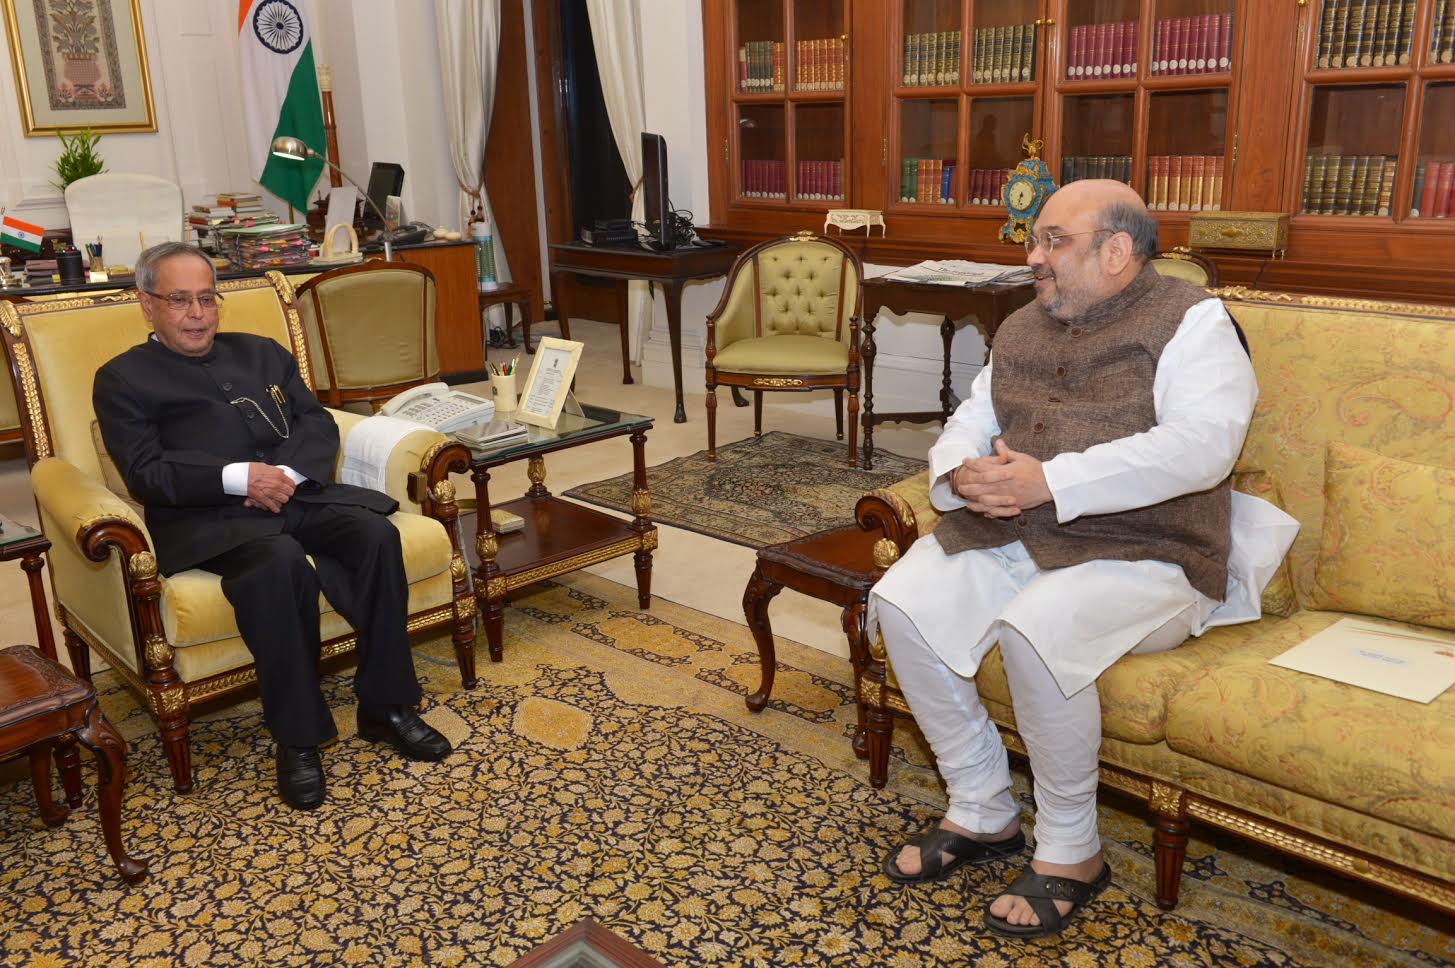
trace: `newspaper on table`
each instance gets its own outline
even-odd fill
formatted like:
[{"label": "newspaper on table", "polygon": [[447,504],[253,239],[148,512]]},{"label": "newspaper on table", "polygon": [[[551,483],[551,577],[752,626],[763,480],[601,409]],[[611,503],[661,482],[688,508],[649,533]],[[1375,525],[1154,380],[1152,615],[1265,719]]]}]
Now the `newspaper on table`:
[{"label": "newspaper on table", "polygon": [[899,269],[882,277],[893,281],[958,286],[973,286],[997,283],[1017,283],[1031,281],[1032,269],[1025,265],[1007,265],[956,260],[930,260]]}]

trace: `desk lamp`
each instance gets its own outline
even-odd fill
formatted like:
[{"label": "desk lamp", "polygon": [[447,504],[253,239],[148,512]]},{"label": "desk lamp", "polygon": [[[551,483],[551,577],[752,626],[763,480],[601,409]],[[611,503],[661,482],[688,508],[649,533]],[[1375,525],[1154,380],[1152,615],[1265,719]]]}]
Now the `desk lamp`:
[{"label": "desk lamp", "polygon": [[[354,186],[380,219],[381,224],[386,224],[383,214],[374,201],[360,185],[346,174],[341,168],[297,138],[289,136],[279,136],[272,142],[271,153],[275,156],[294,161],[302,161],[312,158],[317,158],[336,171],[350,184]],[[392,247],[387,229],[382,234],[385,261],[392,261]]]}]

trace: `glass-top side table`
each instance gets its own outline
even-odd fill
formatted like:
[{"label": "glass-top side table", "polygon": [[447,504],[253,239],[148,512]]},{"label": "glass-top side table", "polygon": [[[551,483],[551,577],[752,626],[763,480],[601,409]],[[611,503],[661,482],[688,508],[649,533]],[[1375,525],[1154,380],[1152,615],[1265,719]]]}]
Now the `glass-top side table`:
[{"label": "glass-top side table", "polygon": [[44,589],[40,575],[45,565],[44,555],[52,545],[45,535],[35,529],[0,515],[0,562],[18,560],[26,573],[32,607],[37,629],[37,644],[41,652],[52,661],[58,661]]}]

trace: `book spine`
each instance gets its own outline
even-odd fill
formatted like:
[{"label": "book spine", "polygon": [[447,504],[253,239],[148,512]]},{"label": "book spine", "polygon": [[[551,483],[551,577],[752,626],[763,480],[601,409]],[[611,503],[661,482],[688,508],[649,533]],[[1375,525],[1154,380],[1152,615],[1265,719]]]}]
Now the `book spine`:
[{"label": "book spine", "polygon": [[1335,22],[1329,64],[1330,68],[1343,68],[1350,48],[1350,40],[1349,29],[1351,25],[1351,15],[1355,0],[1336,0],[1338,7]]},{"label": "book spine", "polygon": [[1385,66],[1387,57],[1389,52],[1389,39],[1391,11],[1394,5],[1390,0],[1374,0],[1371,21],[1373,23],[1370,60],[1372,66]]},{"label": "book spine", "polygon": [[1330,156],[1322,153],[1315,156],[1314,171],[1312,182],[1310,214],[1328,214],[1326,208],[1329,192],[1329,178]]},{"label": "book spine", "polygon": [[907,157],[902,159],[901,166],[900,201],[905,202],[913,201],[913,176],[916,169],[916,159]]},{"label": "book spine", "polygon": [[1107,69],[1107,75],[1113,78],[1120,78],[1123,74],[1121,50],[1122,40],[1122,25],[1119,21],[1108,24],[1109,40],[1108,45],[1109,51]]},{"label": "book spine", "polygon": [[1021,74],[1021,63],[1024,52],[1024,30],[1022,25],[1008,26],[1010,51],[1008,57],[1007,82],[1019,82]]},{"label": "book spine", "polygon": [[1203,178],[1201,196],[1198,202],[1199,211],[1210,211],[1213,207],[1214,178],[1217,156],[1204,156],[1203,161]]},{"label": "book spine", "polygon": [[1429,58],[1432,63],[1439,63],[1441,47],[1446,40],[1443,29],[1444,15],[1447,5],[1447,0],[1437,0],[1431,18],[1431,40],[1429,50]]},{"label": "book spine", "polygon": [[1121,31],[1121,65],[1123,77],[1130,77],[1135,71],[1136,23],[1132,21],[1122,22]]},{"label": "book spine", "polygon": [[1220,41],[1219,68],[1222,72],[1231,70],[1232,64],[1231,54],[1233,47],[1233,30],[1234,22],[1232,13],[1225,13],[1220,15]]},{"label": "book spine", "polygon": [[1210,29],[1209,15],[1199,15],[1194,18],[1192,27],[1193,39],[1189,58],[1188,73],[1204,73],[1207,69],[1207,53],[1210,40],[1209,27]]},{"label": "book spine", "polygon": [[1370,156],[1354,156],[1354,167],[1351,179],[1347,214],[1357,216],[1371,214],[1374,206],[1369,195],[1369,181],[1371,162]]},{"label": "book spine", "polygon": [[1166,211],[1179,211],[1182,194],[1183,163],[1181,155],[1168,156],[1168,175],[1166,205]]},{"label": "book spine", "polygon": [[1354,213],[1354,183],[1357,166],[1357,156],[1341,156],[1336,183],[1336,189],[1332,214],[1346,216]]},{"label": "book spine", "polygon": [[1455,3],[1447,2],[1441,19],[1442,27],[1442,39],[1439,51],[1439,63],[1444,64],[1455,62]]},{"label": "book spine", "polygon": [[1007,83],[1010,79],[1011,49],[1012,38],[1011,34],[1012,28],[1008,26],[996,27],[996,51],[993,77],[994,83]]},{"label": "book spine", "polygon": [[1149,211],[1160,211],[1162,207],[1162,202],[1158,189],[1158,174],[1160,166],[1160,156],[1148,156],[1147,161],[1146,184],[1144,199]]},{"label": "book spine", "polygon": [[939,189],[939,198],[942,203],[948,203],[952,197],[951,188],[954,167],[953,163],[945,163],[941,162],[940,180]]},{"label": "book spine", "polygon": [[1368,0],[1358,0],[1351,10],[1348,28],[1349,38],[1346,44],[1346,53],[1344,66],[1350,68],[1368,65],[1362,61],[1368,56],[1367,33]]},{"label": "book spine", "polygon": [[1380,175],[1375,214],[1381,216],[1390,216],[1393,211],[1393,197],[1394,183],[1397,170],[1397,159],[1393,156],[1383,156],[1380,161]]},{"label": "book spine", "polygon": [[1451,215],[1452,203],[1452,189],[1455,189],[1455,162],[1441,162],[1440,169],[1433,206],[1433,218],[1446,218]]},{"label": "book spine", "polygon": [[1329,67],[1333,38],[1336,9],[1335,0],[1323,0],[1321,7],[1319,30],[1317,38],[1316,55],[1314,63],[1317,69],[1325,69]]},{"label": "book spine", "polygon": [[902,60],[900,76],[900,82],[901,86],[909,86],[910,82],[911,50],[913,35],[905,35],[902,41],[902,47],[901,54]]},{"label": "book spine", "polygon": [[1411,194],[1411,206],[1408,217],[1420,217],[1424,187],[1426,180],[1428,163],[1424,160],[1417,163]]},{"label": "book spine", "polygon": [[1211,210],[1218,211],[1222,209],[1224,178],[1224,156],[1213,156],[1213,173],[1210,206]]},{"label": "book spine", "polygon": [[772,90],[780,92],[785,90],[786,82],[786,44],[782,42],[773,42],[771,46],[771,64]]},{"label": "book spine", "polygon": [[1017,80],[1023,83],[1032,81],[1036,44],[1036,29],[1035,24],[1020,24],[1022,39],[1022,52],[1018,61],[1019,69]]},{"label": "book spine", "polygon": [[972,37],[971,68],[971,83],[976,84],[985,82],[985,66],[987,58],[986,47],[986,36],[984,28],[974,30]]},{"label": "book spine", "polygon": [[1069,80],[1078,79],[1079,63],[1082,49],[1081,45],[1084,32],[1084,26],[1071,27],[1066,48],[1066,60],[1064,77]]}]

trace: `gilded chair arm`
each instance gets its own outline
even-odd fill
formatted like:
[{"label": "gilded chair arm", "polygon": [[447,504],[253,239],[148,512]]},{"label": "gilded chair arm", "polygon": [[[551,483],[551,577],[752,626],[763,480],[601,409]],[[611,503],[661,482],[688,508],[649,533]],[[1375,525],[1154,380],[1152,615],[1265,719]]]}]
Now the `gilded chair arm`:
[{"label": "gilded chair arm", "polygon": [[[63,541],[62,535],[73,538],[77,547],[84,549],[91,561],[103,560],[112,545],[122,548],[125,555],[149,550],[150,544],[142,518],[131,505],[73,465],[57,457],[39,459],[31,471],[32,486],[37,504],[44,516],[60,528],[50,533],[55,543]],[[90,547],[98,541],[94,554]]]},{"label": "gilded chair arm", "polygon": [[915,512],[902,497],[890,489],[880,488],[868,492],[858,500],[855,509],[855,519],[863,531],[883,533],[883,537],[876,541],[874,548],[874,563],[876,571],[881,573],[896,561],[919,537]]}]

